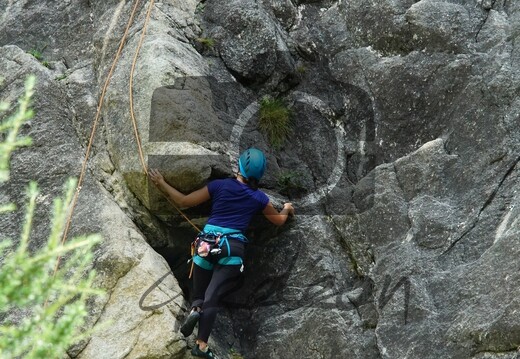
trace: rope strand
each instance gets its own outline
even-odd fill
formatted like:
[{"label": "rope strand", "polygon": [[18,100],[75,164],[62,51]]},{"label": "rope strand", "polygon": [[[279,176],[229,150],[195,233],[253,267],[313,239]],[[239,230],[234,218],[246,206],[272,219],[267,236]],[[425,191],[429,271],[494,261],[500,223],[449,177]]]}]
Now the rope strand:
[{"label": "rope strand", "polygon": [[[88,162],[94,141],[97,128],[101,115],[101,110],[103,106],[106,93],[115,69],[120,57],[126,41],[130,28],[133,23],[134,19],[140,0],[135,0],[132,10],[123,35],[102,89],[99,100],[85,155],[83,160],[80,174],[73,199],[72,199],[66,223],[61,241],[62,246],[66,241],[71,226],[73,214],[77,204],[82,185],[86,175]],[[154,0],[150,0],[147,11],[146,18],[137,48],[134,57],[131,68],[129,85],[130,105],[130,112],[141,165],[146,176],[148,173],[141,141],[134,112],[133,101],[133,78],[138,57],[144,38],[154,4]],[[186,221],[192,225],[194,229],[200,232],[200,230],[180,209],[177,205],[168,199],[173,206],[181,215]],[[62,257],[58,256],[54,269],[53,278],[56,274]],[[43,306],[46,307],[48,302],[48,298]]]},{"label": "rope strand", "polygon": [[134,112],[133,101],[133,79],[136,65],[137,61],[140,51],[146,32],[147,27],[150,19],[152,9],[154,4],[154,0],[150,0],[143,29],[135,52],[130,72],[129,89],[130,114],[133,126],[134,132],[135,137],[138,149],[140,161],[144,172],[147,176],[148,172],[142,148],[140,137],[138,130],[137,123]]},{"label": "rope strand", "polygon": [[[105,95],[114,71],[124,47],[128,33],[131,26],[140,0],[136,0],[129,19],[124,33],[121,39],[116,55],[115,55],[110,69],[105,81],[100,97],[95,116],[89,140],[76,189],[70,208],[61,243],[63,245],[66,241],[71,224],[73,215],[86,173],[88,161],[92,147],[100,117],[101,110],[104,102]],[[61,255],[57,259],[53,276],[56,274],[61,259]]]},{"label": "rope strand", "polygon": [[[130,115],[133,124],[134,134],[138,150],[140,160],[144,174],[147,175],[149,170],[147,168],[141,141],[138,129],[137,121],[135,117],[133,102],[133,81],[135,69],[140,51],[146,32],[147,27],[150,19],[154,3],[154,0],[150,0],[143,29],[134,56],[130,72],[129,89]],[[168,199],[169,202],[179,213],[196,231],[200,232],[200,230],[183,212],[174,202]]]}]

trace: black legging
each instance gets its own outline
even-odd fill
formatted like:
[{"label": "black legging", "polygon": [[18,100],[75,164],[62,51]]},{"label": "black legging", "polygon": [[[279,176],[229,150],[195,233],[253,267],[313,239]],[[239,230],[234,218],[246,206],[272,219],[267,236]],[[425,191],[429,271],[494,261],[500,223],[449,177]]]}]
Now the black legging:
[{"label": "black legging", "polygon": [[[214,264],[213,270],[206,270],[197,265],[194,266],[193,277],[193,295],[192,308],[197,307],[202,309],[199,321],[199,326],[197,339],[201,340],[207,343],[219,309],[221,299],[235,289],[240,278],[241,273],[240,269],[242,265],[221,265],[216,262],[220,259],[228,256],[227,247],[224,243],[222,247],[222,253],[217,256],[206,257]],[[236,256],[244,258],[245,244],[239,240],[229,239],[231,256]]]}]

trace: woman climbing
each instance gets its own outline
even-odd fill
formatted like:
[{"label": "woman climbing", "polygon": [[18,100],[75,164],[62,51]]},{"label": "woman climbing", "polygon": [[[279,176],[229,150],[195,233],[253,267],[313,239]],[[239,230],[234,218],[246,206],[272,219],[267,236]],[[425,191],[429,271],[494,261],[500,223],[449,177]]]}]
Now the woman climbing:
[{"label": "woman climbing", "polygon": [[157,170],[150,170],[149,175],[153,183],[172,201],[180,207],[192,207],[211,199],[212,203],[210,216],[203,230],[197,237],[197,249],[194,257],[193,284],[193,299],[190,313],[181,328],[182,334],[186,337],[191,335],[198,321],[199,327],[195,347],[191,350],[192,355],[205,358],[215,358],[208,346],[208,339],[216,318],[220,299],[235,286],[243,269],[243,260],[247,239],[244,234],[253,216],[261,211],[269,221],[276,225],[284,225],[289,215],[294,215],[294,209],[291,203],[285,203],[281,213],[276,210],[265,193],[257,189],[258,183],[265,171],[266,160],[262,151],[251,147],[241,154],[238,162],[240,171],[235,178],[231,178],[211,181],[208,185],[187,195],[183,194],[168,184]]}]

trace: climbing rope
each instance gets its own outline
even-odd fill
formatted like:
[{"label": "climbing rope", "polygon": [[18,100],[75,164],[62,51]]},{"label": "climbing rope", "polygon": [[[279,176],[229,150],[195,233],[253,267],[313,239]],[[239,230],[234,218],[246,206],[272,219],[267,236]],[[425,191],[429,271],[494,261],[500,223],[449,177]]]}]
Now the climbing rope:
[{"label": "climbing rope", "polygon": [[[134,56],[131,68],[130,75],[129,86],[130,112],[130,116],[132,121],[136,143],[138,148],[139,156],[143,171],[147,176],[148,172],[144,156],[140,137],[134,111],[133,100],[133,81],[135,69],[142,44],[144,39],[154,3],[155,0],[151,0],[147,12],[145,22],[143,26],[143,30],[140,37]],[[200,232],[200,230],[183,212],[174,202],[168,199],[168,200],[184,219],[198,232]]]},{"label": "climbing rope", "polygon": [[144,157],[140,136],[138,130],[137,123],[134,112],[133,101],[133,79],[136,65],[138,57],[145,35],[154,2],[154,0],[151,0],[147,12],[146,17],[141,34],[134,56],[130,72],[129,91],[130,115],[132,122],[140,160],[143,170],[146,175],[148,174],[146,163]]},{"label": "climbing rope", "polygon": [[[124,33],[120,41],[119,46],[104,84],[100,97],[92,127],[90,136],[82,166],[76,189],[71,205],[65,228],[61,242],[62,246],[65,242],[71,225],[73,215],[86,173],[88,161],[98,125],[102,108],[107,90],[109,85],[114,71],[124,47],[129,30],[132,24],[140,0],[135,0],[133,8]],[[61,255],[57,260],[54,271],[54,275],[58,268],[61,259]]]},{"label": "climbing rope", "polygon": [[[73,215],[86,173],[88,161],[92,147],[100,117],[101,111],[104,101],[105,95],[114,71],[124,47],[129,30],[132,24],[140,0],[135,0],[134,5],[117,51],[115,55],[110,69],[101,92],[90,136],[82,166],[75,193],[72,200],[63,235],[61,241],[61,245],[63,245],[67,239],[71,224]],[[55,277],[61,261],[61,256],[58,256],[55,265],[53,273],[53,277]],[[48,297],[43,305],[46,307],[48,302]]]},{"label": "climbing rope", "polygon": [[[138,149],[141,165],[146,176],[148,172],[143,152],[142,145],[134,112],[133,101],[133,81],[135,69],[140,50],[143,42],[154,2],[154,0],[151,0],[147,11],[146,18],[143,28],[133,60],[130,73],[129,90],[130,114],[132,121],[136,142]],[[183,212],[174,202],[167,198],[170,203],[177,211],[197,232],[202,232]],[[195,251],[194,241],[190,247],[191,254],[191,258],[193,258]],[[190,268],[189,277],[191,280],[194,264],[193,260]]]},{"label": "climbing rope", "polygon": [[[67,239],[68,233],[70,229],[73,215],[87,170],[87,166],[96,132],[101,115],[101,110],[104,103],[105,96],[116,66],[118,62],[127,39],[129,30],[133,22],[140,0],[135,0],[129,19],[115,55],[110,69],[104,83],[98,104],[86,151],[82,164],[81,170],[75,193],[73,197],[62,238],[60,243],[63,245]],[[147,11],[146,18],[134,57],[132,64],[129,83],[130,105],[130,115],[131,117],[140,160],[145,175],[149,174],[148,173],[142,147],[134,112],[133,103],[133,77],[140,49],[141,48],[154,4],[154,0],[150,0]],[[176,210],[200,233],[200,230],[180,209],[177,205],[170,201]],[[61,260],[61,256],[58,256],[55,266],[53,276],[55,276]]]}]

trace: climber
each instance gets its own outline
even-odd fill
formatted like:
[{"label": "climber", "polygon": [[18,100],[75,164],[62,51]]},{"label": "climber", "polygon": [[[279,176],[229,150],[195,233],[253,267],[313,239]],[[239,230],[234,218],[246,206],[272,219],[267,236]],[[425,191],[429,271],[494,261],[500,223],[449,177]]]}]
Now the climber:
[{"label": "climber", "polygon": [[183,194],[168,184],[158,170],[149,170],[149,176],[153,183],[172,201],[180,207],[192,207],[211,199],[212,201],[210,216],[203,230],[197,237],[198,246],[194,255],[193,286],[193,299],[190,313],[181,328],[181,333],[186,337],[191,335],[198,321],[199,327],[195,347],[191,350],[192,355],[205,358],[215,358],[207,343],[217,314],[219,302],[224,295],[234,288],[243,270],[243,261],[247,239],[244,234],[253,216],[261,211],[269,221],[278,226],[283,225],[289,216],[294,214],[294,209],[291,203],[285,203],[280,213],[276,210],[266,194],[258,189],[258,183],[264,173],[266,166],[266,159],[262,151],[250,147],[239,156],[239,171],[235,178],[222,179],[210,181],[208,185],[187,195]]}]

